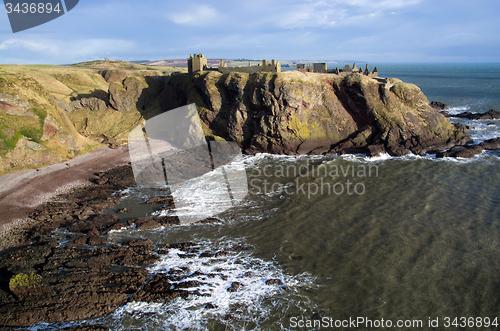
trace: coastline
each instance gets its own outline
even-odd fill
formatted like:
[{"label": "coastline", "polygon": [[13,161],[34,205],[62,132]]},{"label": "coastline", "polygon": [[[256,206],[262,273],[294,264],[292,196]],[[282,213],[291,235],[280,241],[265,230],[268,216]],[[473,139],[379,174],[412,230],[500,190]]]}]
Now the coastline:
[{"label": "coastline", "polygon": [[[1,251],[0,264],[7,272],[0,274],[0,315],[4,317],[0,322],[6,327],[25,328],[39,322],[56,323],[86,320],[111,314],[118,308],[135,301],[154,302],[168,302],[178,297],[203,296],[201,292],[190,289],[198,284],[189,280],[191,274],[188,269],[178,272],[167,277],[163,274],[158,274],[148,281],[150,272],[146,267],[158,262],[171,249],[182,251],[182,255],[196,254],[205,259],[235,255],[246,248],[236,244],[213,251],[213,247],[206,247],[190,242],[158,245],[147,239],[137,238],[130,240],[113,242],[108,234],[130,226],[142,230],[180,225],[177,217],[145,217],[123,220],[112,214],[103,214],[104,210],[114,207],[128,193],[112,194],[133,185],[135,180],[130,165],[117,166],[99,173],[84,186],[75,186],[64,193],[57,192],[57,199],[51,199],[29,212],[30,223],[14,222],[18,233],[4,232],[12,236],[16,236],[26,243]],[[34,272],[41,276],[40,283],[26,294],[18,293],[6,286],[13,275]],[[143,203],[159,207],[171,204],[171,197],[162,195],[160,189],[157,196]],[[84,174],[98,167],[87,164],[94,158],[89,158],[79,166],[87,170]],[[88,325],[83,321],[78,329],[85,328],[108,330],[107,327]],[[236,292],[239,282],[227,290]],[[57,233],[62,228],[68,229],[69,233]],[[106,160],[113,161],[113,152]],[[56,170],[51,177],[59,176]],[[212,221],[207,219],[203,224]],[[278,286],[273,283],[268,286]]]},{"label": "coastline", "polygon": [[[126,213],[121,217],[116,205],[127,193],[111,195],[131,186],[134,180],[130,166],[124,165],[96,175],[87,185],[70,190],[31,212],[30,217],[34,223],[23,233],[27,239],[33,239],[29,247],[18,247],[6,254],[0,254],[0,260],[8,272],[0,277],[5,285],[11,276],[18,273],[27,273],[34,270],[42,276],[42,295],[36,293],[31,297],[24,300],[16,300],[9,291],[0,288],[0,297],[6,305],[2,309],[7,327],[26,327],[42,321],[48,323],[79,323],[78,328],[92,327],[98,330],[109,330],[106,323],[94,326],[89,319],[111,315],[118,308],[127,305],[140,312],[133,304],[138,301],[153,305],[160,303],[166,304],[177,298],[204,298],[198,287],[203,278],[218,278],[225,293],[238,293],[250,287],[245,283],[258,282],[267,290],[281,293],[289,287],[286,276],[266,276],[258,277],[257,273],[245,273],[243,280],[236,278],[231,279],[232,274],[199,273],[200,280],[190,279],[193,269],[180,269],[165,261],[173,256],[183,263],[190,258],[206,262],[226,257],[231,258],[249,248],[237,242],[224,248],[205,244],[196,240],[179,242],[173,241],[159,243],[144,236],[120,238],[113,233],[127,227],[141,231],[179,225],[171,217],[147,217],[129,218]],[[157,208],[168,209],[172,201],[159,190],[156,196],[141,204],[154,204]],[[306,260],[301,257],[308,252],[299,250],[300,256],[287,248],[285,260],[294,263]],[[207,315],[218,307],[208,305],[201,308]],[[114,208],[114,214],[102,214],[103,209]],[[67,227],[69,232],[53,231]]]},{"label": "coastline", "polygon": [[73,159],[65,162],[37,169],[16,172],[0,177],[1,186],[0,191],[0,252],[17,244],[12,236],[7,236],[11,232],[20,231],[34,223],[26,214],[43,204],[50,201],[56,196],[67,192],[74,188],[87,186],[91,178],[97,178],[96,174],[128,163],[130,160],[128,152],[128,146],[122,146],[115,149],[111,149],[107,147],[102,147],[88,154],[80,155]]}]

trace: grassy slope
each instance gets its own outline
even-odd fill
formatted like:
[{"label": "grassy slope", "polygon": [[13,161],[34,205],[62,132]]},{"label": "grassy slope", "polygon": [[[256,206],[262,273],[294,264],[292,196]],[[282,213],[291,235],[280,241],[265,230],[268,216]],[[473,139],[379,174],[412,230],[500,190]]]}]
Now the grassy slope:
[{"label": "grassy slope", "polygon": [[87,109],[79,109],[69,113],[63,110],[57,102],[69,103],[83,98],[96,97],[107,102],[109,84],[98,71],[113,69],[117,69],[131,76],[164,76],[176,71],[186,71],[178,68],[146,66],[120,61],[94,61],[68,66],[34,65],[0,65],[0,175],[28,168],[34,168],[67,160],[79,154],[86,153],[102,145],[102,135],[120,140],[126,139],[128,133],[142,118],[140,113],[135,109],[119,112],[110,108],[99,111],[91,111]]}]

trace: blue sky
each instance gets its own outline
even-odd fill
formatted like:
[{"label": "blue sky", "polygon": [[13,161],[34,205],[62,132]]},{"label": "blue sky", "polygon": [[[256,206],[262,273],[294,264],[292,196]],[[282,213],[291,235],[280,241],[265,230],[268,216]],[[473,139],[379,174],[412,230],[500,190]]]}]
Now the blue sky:
[{"label": "blue sky", "polygon": [[288,0],[270,1],[259,0],[243,1],[180,1],[80,0],[79,4],[71,11],[59,18],[40,26],[16,34],[12,33],[6,12],[0,13],[0,63],[11,64],[43,63],[50,64],[66,64],[105,58],[124,60],[152,60],[185,58],[192,53],[203,53],[210,58],[236,58],[294,60],[354,60],[374,63],[387,62],[500,62],[500,0],[317,0],[303,1]]}]

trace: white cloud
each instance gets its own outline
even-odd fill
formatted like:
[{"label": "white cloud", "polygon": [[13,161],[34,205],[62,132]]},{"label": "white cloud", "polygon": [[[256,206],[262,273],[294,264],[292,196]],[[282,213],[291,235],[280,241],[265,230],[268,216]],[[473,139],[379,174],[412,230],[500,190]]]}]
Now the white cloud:
[{"label": "white cloud", "polygon": [[29,40],[23,40],[10,38],[6,40],[0,44],[0,50],[26,50],[32,52],[41,52],[48,53],[54,55],[58,53],[60,49],[56,45],[37,41]]},{"label": "white cloud", "polygon": [[321,2],[316,4],[308,3],[291,7],[289,11],[286,11],[279,15],[273,15],[272,18],[276,20],[279,27],[286,28],[299,28],[310,27],[331,26],[336,23],[334,17],[338,18],[342,14],[342,10],[335,10],[329,6],[325,7],[324,4]]},{"label": "white cloud", "polygon": [[66,42],[62,40],[44,39],[32,39],[10,38],[0,43],[0,49],[11,56],[15,54],[19,56],[17,63],[30,63],[29,59],[35,58],[39,61],[45,61],[42,63],[69,63],[83,61],[96,58],[103,58],[112,54],[125,54],[135,49],[135,44],[133,41],[116,39],[79,39]]},{"label": "white cloud", "polygon": [[420,0],[335,0],[332,2],[341,5],[345,5],[363,7],[369,7],[381,9],[390,9],[411,6],[418,4],[422,1]]},{"label": "white cloud", "polygon": [[168,16],[174,23],[182,25],[189,25],[198,26],[211,25],[215,23],[220,20],[220,15],[218,11],[214,8],[206,4],[202,4],[197,6],[191,6],[189,11],[185,11],[173,13],[168,15]]},{"label": "white cloud", "polygon": [[[398,8],[407,7],[419,4],[422,0],[312,0],[304,2],[286,4],[279,7],[274,7],[262,14],[266,16],[259,21],[263,24],[269,24],[286,29],[295,29],[321,27],[326,28],[338,26],[368,24],[375,19],[381,18],[386,14],[394,14],[394,9]],[[279,10],[279,16],[275,13]]]}]

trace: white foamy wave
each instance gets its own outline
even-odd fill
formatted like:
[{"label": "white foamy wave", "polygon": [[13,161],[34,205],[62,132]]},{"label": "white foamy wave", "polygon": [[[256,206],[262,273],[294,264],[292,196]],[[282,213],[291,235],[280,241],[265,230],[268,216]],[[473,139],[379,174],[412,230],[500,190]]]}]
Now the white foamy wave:
[{"label": "white foamy wave", "polygon": [[459,114],[463,112],[469,111],[471,107],[468,105],[463,106],[449,107],[451,108],[444,111],[451,115],[455,115]]},{"label": "white foamy wave", "polygon": [[244,164],[248,167],[258,166],[260,164],[264,162],[283,163],[297,162],[305,159],[314,160],[321,160],[326,158],[330,159],[336,157],[334,156],[312,155],[287,155],[275,154],[263,153],[259,153],[254,155],[248,155],[244,157]]},{"label": "white foamy wave", "polygon": [[181,220],[181,224],[188,224],[193,222],[182,222],[182,220],[191,218],[195,221],[215,216],[233,207],[240,202],[246,196],[248,191],[245,167],[245,160],[241,159],[207,173],[199,177],[188,180],[176,186],[173,194],[176,206],[175,210],[165,210],[151,214],[155,216],[177,216]]},{"label": "white foamy wave", "polygon": [[394,157],[386,153],[382,153],[375,156],[369,156],[362,154],[345,154],[338,157],[339,158],[343,160],[350,161],[348,162],[363,163],[382,162],[388,160],[395,158]]},{"label": "white foamy wave", "polygon": [[111,196],[114,196],[118,194],[122,196],[126,196],[130,195],[130,191],[131,189],[129,188],[125,188],[127,189],[120,190],[111,194]]},{"label": "white foamy wave", "polygon": [[[272,310],[280,306],[290,306],[290,301],[297,307],[306,308],[305,299],[296,293],[300,288],[311,288],[316,287],[314,278],[307,274],[292,276],[287,275],[273,263],[253,257],[246,246],[240,251],[231,247],[241,247],[241,244],[231,241],[216,244],[207,242],[189,248],[200,251],[186,256],[186,250],[172,249],[148,270],[153,274],[178,275],[179,271],[186,271],[186,277],[178,281],[170,280],[173,287],[181,283],[189,281],[197,285],[188,288],[189,292],[202,295],[191,294],[186,298],[179,297],[167,303],[132,302],[118,309],[112,316],[113,323],[117,325],[133,321],[140,324],[143,329],[177,330],[182,329],[207,329],[207,323],[217,323],[232,329],[238,329],[251,323],[257,326],[265,324]],[[225,253],[207,256],[206,251]],[[273,305],[265,300],[273,297]],[[238,284],[235,290],[233,284]]]},{"label": "white foamy wave", "polygon": [[466,125],[472,126],[472,129],[467,132],[469,136],[473,139],[475,143],[479,143],[487,140],[495,138],[500,137],[500,120],[496,119],[497,120],[476,120],[474,121],[470,120],[460,121]]},{"label": "white foamy wave", "polygon": [[137,200],[141,200],[143,203],[152,197],[159,197],[166,196],[170,195],[170,189],[168,185],[160,190],[158,189],[139,186],[133,186],[123,190],[118,191],[113,193],[112,196],[121,195],[122,200],[130,200],[134,199]]},{"label": "white foamy wave", "polygon": [[133,225],[127,225],[124,223],[122,227],[119,229],[114,229],[109,231],[108,234],[111,238],[114,235],[124,233],[128,233],[133,229],[135,229],[135,226]]}]

